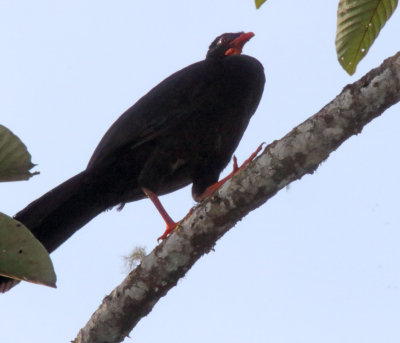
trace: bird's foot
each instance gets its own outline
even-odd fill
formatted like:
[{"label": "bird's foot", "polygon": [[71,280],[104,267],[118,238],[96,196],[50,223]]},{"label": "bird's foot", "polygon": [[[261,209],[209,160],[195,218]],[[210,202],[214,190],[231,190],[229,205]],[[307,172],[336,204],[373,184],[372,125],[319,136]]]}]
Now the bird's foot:
[{"label": "bird's foot", "polygon": [[194,210],[194,208],[191,208],[184,218],[178,222],[173,222],[167,223],[167,226],[165,231],[162,236],[160,236],[157,240],[158,244],[161,240],[162,241],[168,237],[171,233],[177,229],[182,221],[191,215]]},{"label": "bird's foot", "polygon": [[[264,142],[262,142],[254,152],[250,155],[248,159],[245,160],[239,168],[235,172],[235,173],[243,168],[257,157],[258,153],[262,150],[263,145],[267,144]],[[236,168],[237,166],[237,161],[236,163]]]},{"label": "bird's foot", "polygon": [[178,227],[180,222],[174,222],[167,224],[165,232],[161,236],[157,238],[157,242],[159,243],[165,239]]},{"label": "bird's foot", "polygon": [[233,169],[231,173],[224,178],[212,185],[206,188],[206,189],[200,196],[196,198],[196,200],[201,201],[210,196],[218,189],[227,181],[230,179],[237,173],[245,167],[252,161],[254,160],[254,159],[262,149],[262,148],[265,143],[266,142],[264,142],[260,144],[260,145],[249,157],[249,158],[244,161],[240,167],[238,165],[236,156],[233,156]]},{"label": "bird's foot", "polygon": [[164,240],[170,233],[174,231],[174,229],[178,226],[179,222],[175,222],[169,215],[161,203],[158,197],[154,192],[147,188],[143,187],[142,189],[143,191],[146,195],[153,203],[160,214],[164,220],[166,224],[166,229],[162,236],[161,236],[157,239],[158,243],[160,240]]}]

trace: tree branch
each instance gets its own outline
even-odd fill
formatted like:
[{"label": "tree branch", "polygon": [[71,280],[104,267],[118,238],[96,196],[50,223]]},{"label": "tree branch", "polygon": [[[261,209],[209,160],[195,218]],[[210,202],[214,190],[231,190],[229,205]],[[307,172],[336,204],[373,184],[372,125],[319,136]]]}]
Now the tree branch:
[{"label": "tree branch", "polygon": [[100,306],[77,336],[75,343],[121,342],[129,333],[142,317],[146,316],[161,297],[167,293],[201,256],[209,252],[220,237],[251,211],[264,203],[286,185],[308,173],[313,173],[322,162],[347,139],[353,135],[360,133],[363,127],[400,99],[400,51],[356,82],[345,87],[339,95],[316,114],[295,128],[283,138],[268,145],[262,154],[246,168],[221,187],[215,194],[199,205],[182,221],[180,228],[142,260],[141,264],[127,276],[125,280],[106,297]]}]

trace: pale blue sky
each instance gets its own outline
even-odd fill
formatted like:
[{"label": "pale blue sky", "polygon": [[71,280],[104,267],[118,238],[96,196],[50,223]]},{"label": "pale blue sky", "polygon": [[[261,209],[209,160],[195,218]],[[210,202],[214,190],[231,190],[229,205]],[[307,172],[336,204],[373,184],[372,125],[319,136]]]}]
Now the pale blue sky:
[{"label": "pale blue sky", "polygon": [[[169,74],[203,58],[211,41],[220,33],[232,31],[253,31],[256,35],[245,47],[244,52],[259,59],[265,67],[267,80],[264,96],[236,154],[241,161],[263,141],[278,139],[334,98],[346,84],[352,82],[399,50],[400,13],[394,15],[353,77],[349,77],[337,63],[334,47],[337,1],[269,1],[258,12],[251,1],[64,1],[21,1],[0,1],[0,123],[12,130],[26,143],[41,174],[28,182],[1,184],[0,211],[12,215],[42,194],[83,169],[105,131],[123,111]],[[127,342],[213,342],[334,343],[373,342],[398,343],[400,339],[400,214],[399,147],[400,107],[396,105],[339,148],[314,174],[296,182],[244,219],[216,245],[216,250],[200,260],[185,277],[134,330]],[[58,278],[58,290],[29,284],[20,285],[0,298],[0,342],[24,343],[29,342],[53,343],[71,341],[102,300],[124,277],[122,256],[138,245],[152,249],[165,227],[149,200],[127,204],[122,212],[112,210],[98,216],[52,255]],[[181,219],[193,204],[189,187],[161,198],[173,218]]]}]

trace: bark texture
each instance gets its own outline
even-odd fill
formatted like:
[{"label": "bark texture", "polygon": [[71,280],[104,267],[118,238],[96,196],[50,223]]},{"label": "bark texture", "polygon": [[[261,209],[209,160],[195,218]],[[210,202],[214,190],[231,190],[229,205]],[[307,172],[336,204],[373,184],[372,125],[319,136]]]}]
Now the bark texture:
[{"label": "bark texture", "polygon": [[146,316],[161,297],[165,296],[168,292],[199,258],[211,250],[218,239],[248,213],[261,205],[289,183],[315,171],[322,162],[348,138],[361,132],[362,128],[388,108],[400,100],[400,52],[395,55],[354,83],[346,86],[337,97],[309,119],[296,127],[283,138],[268,145],[260,156],[223,186],[212,196],[195,208],[181,223],[180,227],[174,233],[142,260],[141,264],[127,276],[125,280],[106,297],[84,328],[82,328],[74,342],[79,343],[121,342],[135,326],[142,317]]}]

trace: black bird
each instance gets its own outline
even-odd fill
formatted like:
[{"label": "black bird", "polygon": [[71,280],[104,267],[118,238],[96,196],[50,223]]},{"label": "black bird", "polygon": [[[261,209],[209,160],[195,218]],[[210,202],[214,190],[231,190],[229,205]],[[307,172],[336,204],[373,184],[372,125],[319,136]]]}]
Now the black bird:
[{"label": "black bird", "polygon": [[[204,60],[193,64],[171,75],[151,90],[117,119],[104,136],[95,150],[85,170],[48,192],[15,215],[15,219],[23,223],[51,253],[79,229],[100,213],[109,208],[148,197],[154,202],[167,224],[167,230],[161,238],[165,238],[176,225],[162,207],[157,196],[169,193],[192,183],[192,194],[195,201],[200,201],[212,193],[221,183],[216,183],[221,172],[229,162],[262,96],[265,80],[263,66],[255,58],[241,54],[244,44],[255,35],[254,33],[223,33],[212,42]],[[0,291],[6,291],[17,282],[0,276]]]}]

